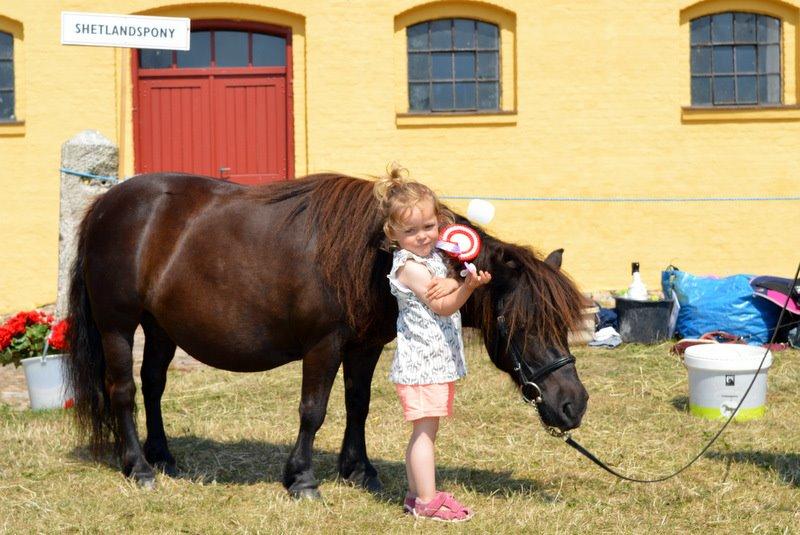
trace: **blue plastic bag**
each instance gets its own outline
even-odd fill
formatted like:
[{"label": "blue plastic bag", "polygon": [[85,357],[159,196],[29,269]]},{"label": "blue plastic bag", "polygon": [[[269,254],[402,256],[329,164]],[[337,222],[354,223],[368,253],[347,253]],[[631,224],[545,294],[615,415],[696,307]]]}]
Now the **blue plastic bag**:
[{"label": "blue plastic bag", "polygon": [[742,337],[750,344],[760,345],[768,342],[777,324],[779,312],[774,305],[754,296],[749,282],[752,276],[744,275],[735,275],[723,278],[700,277],[672,268],[662,271],[662,286],[665,296],[669,297],[674,289],[680,308],[675,329],[680,336],[686,338],[697,338],[706,333],[713,331],[723,331]]}]

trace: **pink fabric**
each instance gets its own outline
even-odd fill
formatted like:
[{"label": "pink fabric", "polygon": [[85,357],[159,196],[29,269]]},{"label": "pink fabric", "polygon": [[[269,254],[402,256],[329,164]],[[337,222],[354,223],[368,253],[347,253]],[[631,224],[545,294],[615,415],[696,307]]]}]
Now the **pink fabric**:
[{"label": "pink fabric", "polygon": [[430,417],[452,416],[455,387],[454,382],[420,385],[409,385],[399,384],[395,385],[403,410],[405,421],[413,421],[421,418]]},{"label": "pink fabric", "polygon": [[[765,295],[760,293],[756,294],[767,299],[782,308],[787,301],[787,295],[774,290],[767,290]],[[786,310],[789,312],[800,315],[800,307],[797,306],[792,299],[789,299]]]}]

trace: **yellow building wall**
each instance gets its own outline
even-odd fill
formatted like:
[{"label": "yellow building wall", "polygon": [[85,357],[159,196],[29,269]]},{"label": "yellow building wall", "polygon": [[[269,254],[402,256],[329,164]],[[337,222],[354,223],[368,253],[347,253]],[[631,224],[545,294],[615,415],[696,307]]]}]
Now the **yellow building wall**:
[{"label": "yellow building wall", "polygon": [[[0,3],[0,30],[15,33],[15,63],[19,125],[0,125],[0,217],[4,231],[0,268],[0,313],[54,301],[58,238],[59,161],[61,144],[83,129],[95,129],[120,145],[123,176],[134,174],[129,50],[59,45],[61,10],[255,20],[292,27],[295,167],[297,175],[330,170],[358,175],[379,174],[395,159],[444,196],[504,197],[665,198],[798,196],[800,117],[797,94],[799,2],[713,0],[705,2],[595,0],[591,2],[527,0],[468,2],[285,0],[246,3],[197,1],[184,5],[152,0],[44,0]],[[660,271],[670,263],[697,274],[763,273],[790,276],[797,262],[798,202],[573,202],[496,200],[497,216],[487,229],[503,239],[529,244],[543,251],[565,247],[565,268],[584,290],[619,289],[629,284],[629,262],[640,261],[646,285],[657,289]],[[405,26],[436,17],[471,17],[492,21],[501,28],[502,113],[478,116],[417,117],[406,114]],[[690,110],[689,21],[699,15],[731,10],[762,12],[782,18],[783,107],[776,110]],[[467,201],[451,200],[452,207],[463,211]]]}]

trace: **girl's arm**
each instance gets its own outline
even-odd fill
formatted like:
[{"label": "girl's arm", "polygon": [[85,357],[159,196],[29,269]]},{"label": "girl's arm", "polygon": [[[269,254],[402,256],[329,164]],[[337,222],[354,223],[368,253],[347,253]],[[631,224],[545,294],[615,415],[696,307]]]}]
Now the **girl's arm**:
[{"label": "girl's arm", "polygon": [[434,277],[428,285],[426,293],[426,297],[431,300],[443,297],[452,293],[458,289],[461,284],[459,281],[453,278],[448,278]]},{"label": "girl's arm", "polygon": [[430,299],[426,297],[427,289],[432,279],[430,272],[422,264],[412,261],[407,261],[404,266],[397,271],[397,279],[414,292],[417,297],[437,314],[444,316],[451,315],[460,309],[476,288],[487,283],[492,279],[489,272],[479,271],[476,275],[469,271],[464,282],[460,284],[456,291],[440,298]]}]

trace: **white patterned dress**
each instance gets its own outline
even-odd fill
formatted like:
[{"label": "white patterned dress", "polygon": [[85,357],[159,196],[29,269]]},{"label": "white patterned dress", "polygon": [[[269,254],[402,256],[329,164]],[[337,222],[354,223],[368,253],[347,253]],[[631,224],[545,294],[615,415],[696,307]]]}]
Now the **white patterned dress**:
[{"label": "white patterned dress", "polygon": [[459,310],[449,316],[442,316],[434,312],[425,304],[407,287],[397,279],[396,272],[410,259],[425,266],[434,277],[447,277],[447,268],[438,252],[434,250],[429,257],[421,257],[403,249],[394,251],[392,267],[389,276],[391,293],[397,298],[399,311],[397,322],[397,347],[391,367],[389,378],[394,383],[403,385],[446,383],[451,382],[466,375],[467,371],[464,356],[461,332],[461,316]]}]

